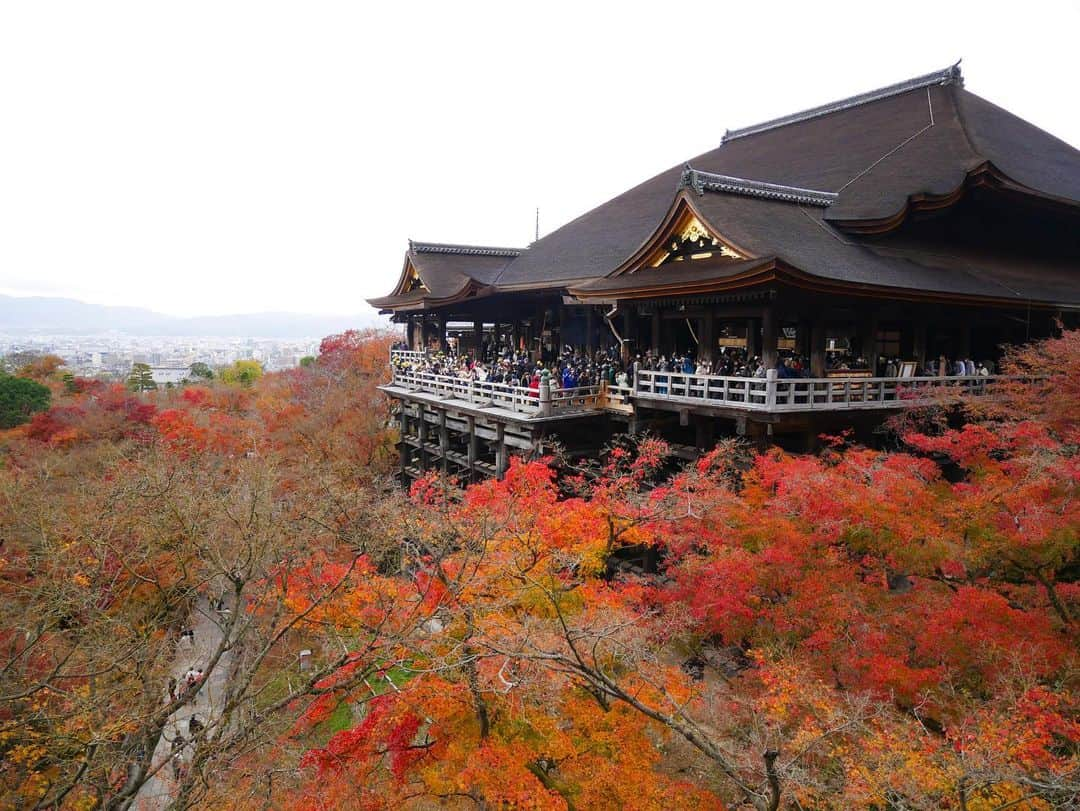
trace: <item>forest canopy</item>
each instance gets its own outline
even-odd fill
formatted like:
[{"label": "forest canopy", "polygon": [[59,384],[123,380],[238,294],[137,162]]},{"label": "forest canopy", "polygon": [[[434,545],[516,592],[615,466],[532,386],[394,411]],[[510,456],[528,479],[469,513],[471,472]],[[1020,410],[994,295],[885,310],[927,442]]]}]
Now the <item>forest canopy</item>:
[{"label": "forest canopy", "polygon": [[[403,492],[391,476],[397,436],[380,384],[393,334],[353,332],[325,339],[317,359],[289,372],[226,375],[171,390],[139,391],[85,379],[43,381],[50,400],[0,438],[0,808],[130,808],[158,785],[177,808],[837,809],[1053,809],[1080,804],[1080,554],[1080,332],[1010,351],[1003,370],[1017,374],[980,402],[917,409],[892,420],[874,448],[829,436],[818,453],[800,455],[726,439],[693,463],[676,466],[665,443],[653,436],[617,442],[596,460],[514,459],[505,478],[468,485],[432,473]],[[174,683],[187,632],[199,616],[215,630],[201,645],[195,686]],[[643,549],[658,563],[654,571],[616,564]],[[175,717],[202,714],[177,746]]]}]

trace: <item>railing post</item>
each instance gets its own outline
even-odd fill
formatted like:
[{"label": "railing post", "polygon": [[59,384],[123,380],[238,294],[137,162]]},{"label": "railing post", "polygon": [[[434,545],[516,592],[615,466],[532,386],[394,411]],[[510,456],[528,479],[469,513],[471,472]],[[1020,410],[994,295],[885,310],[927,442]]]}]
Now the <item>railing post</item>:
[{"label": "railing post", "polygon": [[777,395],[777,369],[768,369],[766,373],[766,387],[765,408],[769,411],[775,410]]},{"label": "railing post", "polygon": [[545,369],[541,374],[539,385],[539,410],[540,416],[552,416],[552,395],[549,371]]}]

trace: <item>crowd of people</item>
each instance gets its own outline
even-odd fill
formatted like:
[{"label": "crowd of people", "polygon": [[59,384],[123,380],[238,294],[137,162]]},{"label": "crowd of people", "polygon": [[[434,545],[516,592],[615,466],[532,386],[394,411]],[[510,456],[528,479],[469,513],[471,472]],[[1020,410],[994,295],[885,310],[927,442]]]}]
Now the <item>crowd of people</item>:
[{"label": "crowd of people", "polygon": [[[742,347],[726,347],[719,349],[714,359],[697,358],[691,353],[656,354],[649,349],[625,364],[616,347],[610,346],[589,352],[568,345],[545,361],[512,346],[495,347],[486,343],[481,352],[430,352],[421,358],[396,357],[393,362],[398,371],[419,371],[474,381],[495,383],[537,390],[542,379],[547,378],[554,389],[569,389],[602,384],[623,388],[632,388],[636,372],[645,371],[702,376],[767,378],[769,369],[760,356],[750,356]],[[993,363],[986,361],[977,363],[969,358],[928,360],[922,369],[905,369],[900,358],[879,357],[873,367],[863,358],[850,355],[834,355],[827,359],[827,371],[834,374],[847,371],[882,377],[986,376],[993,373]],[[813,378],[808,357],[797,354],[781,354],[774,367],[778,379]],[[407,344],[398,344],[394,348],[407,349]]]}]

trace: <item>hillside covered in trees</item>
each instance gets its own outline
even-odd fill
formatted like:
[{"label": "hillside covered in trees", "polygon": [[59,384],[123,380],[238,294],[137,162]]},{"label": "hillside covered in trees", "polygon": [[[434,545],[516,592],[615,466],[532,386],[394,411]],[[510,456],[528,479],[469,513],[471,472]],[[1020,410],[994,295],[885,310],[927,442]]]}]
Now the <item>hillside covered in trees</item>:
[{"label": "hillside covered in trees", "polygon": [[[287,372],[140,394],[46,369],[34,374],[50,392],[0,433],[0,808],[138,809],[150,781],[162,781],[173,808],[449,809],[1053,809],[1080,805],[1080,414],[1080,333],[1071,333],[1010,353],[1005,370],[1021,375],[976,405],[919,409],[889,423],[876,449],[831,436],[817,455],[795,455],[727,440],[697,462],[677,468],[656,438],[620,443],[589,464],[558,459],[514,460],[505,479],[468,486],[430,476],[403,493],[390,478],[396,436],[379,385],[392,335],[348,333],[325,340],[316,363]],[[173,682],[184,631],[204,604],[220,630],[198,666],[203,684],[225,684],[217,694]],[[177,734],[170,720],[186,707],[209,707],[175,759],[154,756]],[[634,553],[658,562],[647,570],[618,563]]]}]

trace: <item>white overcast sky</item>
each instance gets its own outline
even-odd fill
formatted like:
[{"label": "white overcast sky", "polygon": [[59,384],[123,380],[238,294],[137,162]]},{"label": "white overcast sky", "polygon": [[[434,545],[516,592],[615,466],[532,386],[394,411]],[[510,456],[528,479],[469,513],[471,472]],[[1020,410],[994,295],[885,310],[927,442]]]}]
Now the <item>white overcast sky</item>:
[{"label": "white overcast sky", "polygon": [[364,298],[387,293],[397,278],[407,238],[520,246],[533,239],[535,207],[544,234],[636,183],[717,144],[725,131],[945,67],[962,57],[967,88],[1080,146],[1080,4],[1073,2],[777,3],[765,2],[435,2],[204,2],[0,0],[0,293],[72,296],[97,303],[139,305],[178,315],[281,310],[318,313],[361,312]]}]

